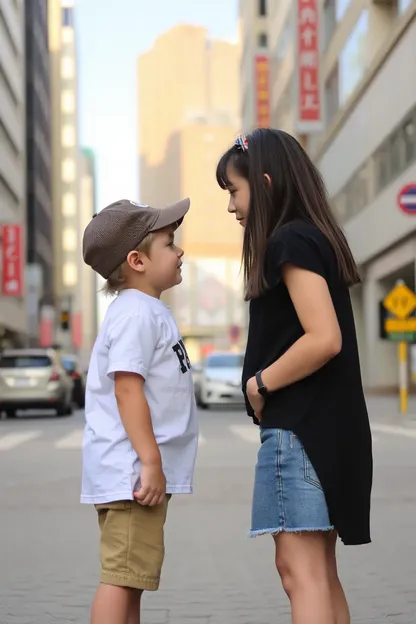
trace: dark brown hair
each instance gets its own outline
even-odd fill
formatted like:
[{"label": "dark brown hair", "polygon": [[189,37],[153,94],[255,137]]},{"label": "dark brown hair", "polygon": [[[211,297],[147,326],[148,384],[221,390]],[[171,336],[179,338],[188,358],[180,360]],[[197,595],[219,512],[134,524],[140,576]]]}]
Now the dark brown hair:
[{"label": "dark brown hair", "polygon": [[[295,219],[302,219],[315,225],[327,238],[333,247],[337,260],[341,279],[349,286],[359,283],[361,279],[355,262],[345,237],[330,208],[324,183],[320,174],[304,150],[295,138],[283,131],[270,129],[257,129],[247,136],[248,150],[235,145],[222,156],[217,166],[216,177],[221,188],[226,189],[231,186],[227,173],[228,164],[232,166],[238,174],[249,182],[250,190],[250,205],[245,227],[242,257],[246,300],[262,295],[268,288],[264,273],[265,257],[269,238],[278,228]],[[265,177],[265,173],[270,177],[270,184]]]}]

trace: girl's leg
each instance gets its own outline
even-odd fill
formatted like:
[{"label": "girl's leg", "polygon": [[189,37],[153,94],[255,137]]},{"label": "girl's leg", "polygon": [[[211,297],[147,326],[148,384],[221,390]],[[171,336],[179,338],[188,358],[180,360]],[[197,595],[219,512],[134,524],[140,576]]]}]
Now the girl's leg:
[{"label": "girl's leg", "polygon": [[316,531],[299,533],[295,532],[283,532],[274,536],[276,547],[276,566],[282,580],[283,587],[288,595],[291,604],[292,618],[292,624],[338,624],[334,608],[331,592],[331,575],[328,563],[328,557],[330,533]]},{"label": "girl's leg", "polygon": [[336,624],[350,624],[350,614],[346,598],[341,584],[338,575],[336,557],[336,551],[337,533],[334,531],[329,534],[327,544],[327,553],[328,567],[330,578],[331,591],[333,607],[336,618],[335,620]]}]

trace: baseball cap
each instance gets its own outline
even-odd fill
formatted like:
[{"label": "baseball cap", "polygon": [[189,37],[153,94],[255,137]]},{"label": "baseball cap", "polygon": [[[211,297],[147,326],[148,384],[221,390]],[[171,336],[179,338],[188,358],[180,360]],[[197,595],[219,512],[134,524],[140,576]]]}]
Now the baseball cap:
[{"label": "baseball cap", "polygon": [[120,200],[113,203],[94,215],[84,232],[83,241],[83,255],[85,263],[90,266],[106,280],[125,260],[129,252],[135,249],[149,233],[171,225],[179,226],[190,207],[190,199],[187,198],[164,208],[156,208],[125,199]]}]

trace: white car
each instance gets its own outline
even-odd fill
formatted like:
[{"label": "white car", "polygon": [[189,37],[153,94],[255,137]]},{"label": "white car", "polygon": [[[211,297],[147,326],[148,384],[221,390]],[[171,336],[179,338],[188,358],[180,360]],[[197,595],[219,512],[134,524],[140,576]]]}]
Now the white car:
[{"label": "white car", "polygon": [[244,405],[244,397],[241,389],[242,381],[242,371],[244,355],[239,353],[221,352],[213,352],[205,360],[199,382],[199,395],[197,398],[199,406],[204,409],[214,405]]}]

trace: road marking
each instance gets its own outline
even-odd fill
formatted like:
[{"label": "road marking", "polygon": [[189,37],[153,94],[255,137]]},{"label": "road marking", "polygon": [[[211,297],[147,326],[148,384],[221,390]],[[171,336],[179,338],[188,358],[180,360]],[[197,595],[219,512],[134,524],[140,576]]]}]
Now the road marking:
[{"label": "road marking", "polygon": [[404,437],[412,439],[416,439],[416,429],[412,429],[400,426],[383,424],[379,423],[379,424],[376,423],[371,425],[372,430],[379,433],[382,433]]},{"label": "road marking", "polygon": [[54,446],[58,449],[78,449],[82,448],[82,445],[84,429],[77,429],[71,432],[71,433],[55,442]]},{"label": "road marking", "polygon": [[0,451],[7,451],[12,449],[24,443],[37,438],[41,435],[41,431],[25,431],[27,432],[15,433],[10,433],[0,437]]},{"label": "road marking", "polygon": [[241,439],[246,442],[260,444],[259,432],[258,428],[250,424],[247,425],[230,425],[229,429],[233,434]]},{"label": "road marking", "polygon": [[204,436],[201,434],[199,434],[198,442],[198,446],[201,446],[206,444],[206,440]]}]

